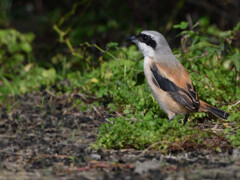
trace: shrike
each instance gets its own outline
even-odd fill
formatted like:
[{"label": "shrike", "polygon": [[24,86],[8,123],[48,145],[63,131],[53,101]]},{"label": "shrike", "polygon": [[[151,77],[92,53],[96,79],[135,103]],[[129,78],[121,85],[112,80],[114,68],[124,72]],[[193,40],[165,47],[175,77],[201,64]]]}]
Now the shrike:
[{"label": "shrike", "polygon": [[129,40],[136,44],[144,56],[144,73],[152,93],[162,109],[167,113],[169,121],[173,119],[175,115],[181,114],[185,114],[184,123],[186,123],[190,113],[193,112],[209,112],[220,118],[224,119],[228,118],[229,114],[210,105],[200,100],[187,71],[183,66],[173,54],[168,44],[163,35],[158,32],[154,31],[146,31],[146,30],[136,35],[129,37]]}]

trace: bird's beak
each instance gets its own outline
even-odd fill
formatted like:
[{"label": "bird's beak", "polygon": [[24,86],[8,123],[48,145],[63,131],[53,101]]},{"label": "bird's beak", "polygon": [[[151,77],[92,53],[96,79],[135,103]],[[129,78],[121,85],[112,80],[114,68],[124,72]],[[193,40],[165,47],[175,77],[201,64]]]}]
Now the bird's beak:
[{"label": "bird's beak", "polygon": [[132,42],[135,43],[137,42],[136,36],[131,36],[127,38],[127,40]]}]

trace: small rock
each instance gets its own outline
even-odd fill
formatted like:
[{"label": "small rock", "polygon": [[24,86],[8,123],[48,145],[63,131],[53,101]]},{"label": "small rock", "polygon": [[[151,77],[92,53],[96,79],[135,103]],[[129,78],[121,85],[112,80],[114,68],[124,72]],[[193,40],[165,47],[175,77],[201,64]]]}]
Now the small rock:
[{"label": "small rock", "polygon": [[232,158],[235,159],[239,159],[240,155],[240,150],[238,149],[234,149],[232,154]]},{"label": "small rock", "polygon": [[101,158],[102,157],[98,154],[92,154],[91,153],[90,158],[96,160],[100,160]]},{"label": "small rock", "polygon": [[135,159],[136,157],[136,155],[132,154],[127,154],[125,155],[121,158],[125,161],[130,161]]},{"label": "small rock", "polygon": [[148,172],[149,170],[153,170],[160,169],[161,167],[161,162],[155,159],[152,160],[143,162],[136,161],[138,162],[135,164],[135,168],[134,172],[137,173],[142,174]]}]

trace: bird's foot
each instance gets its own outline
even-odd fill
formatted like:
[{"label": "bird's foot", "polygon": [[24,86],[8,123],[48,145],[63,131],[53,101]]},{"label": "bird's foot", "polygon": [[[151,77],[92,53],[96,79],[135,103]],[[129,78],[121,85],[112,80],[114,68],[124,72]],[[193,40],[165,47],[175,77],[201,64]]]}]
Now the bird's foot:
[{"label": "bird's foot", "polygon": [[170,118],[172,119],[168,119],[168,122],[170,122],[175,118]]},{"label": "bird's foot", "polygon": [[183,125],[185,125],[188,119],[189,115],[190,114],[186,114],[183,120]]}]

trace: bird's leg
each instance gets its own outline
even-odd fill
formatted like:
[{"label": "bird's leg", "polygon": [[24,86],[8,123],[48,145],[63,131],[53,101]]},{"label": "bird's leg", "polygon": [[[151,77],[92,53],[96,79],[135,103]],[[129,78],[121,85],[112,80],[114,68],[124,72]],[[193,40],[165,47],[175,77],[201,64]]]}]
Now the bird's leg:
[{"label": "bird's leg", "polygon": [[174,119],[175,115],[174,113],[168,113],[168,122],[170,122]]},{"label": "bird's leg", "polygon": [[190,114],[186,114],[183,121],[183,125],[185,125],[188,119],[189,115]]},{"label": "bird's leg", "polygon": [[168,119],[168,122],[170,122],[175,118],[170,118],[172,119]]}]

